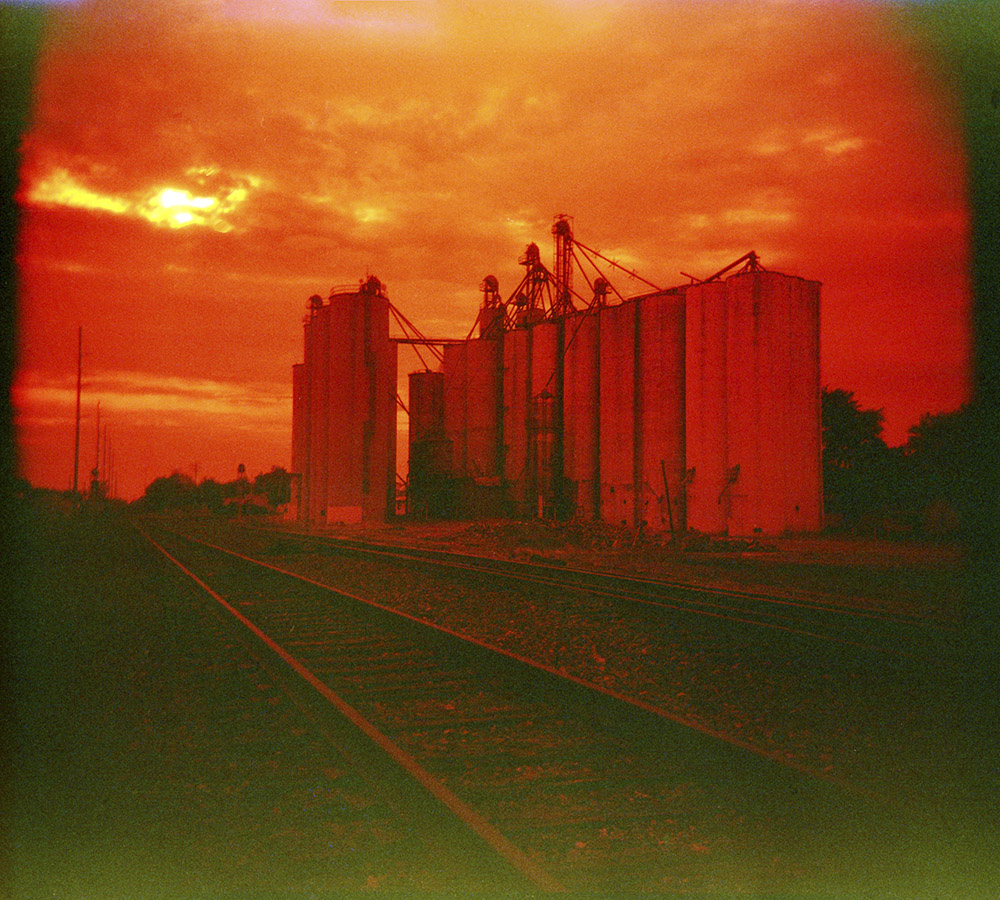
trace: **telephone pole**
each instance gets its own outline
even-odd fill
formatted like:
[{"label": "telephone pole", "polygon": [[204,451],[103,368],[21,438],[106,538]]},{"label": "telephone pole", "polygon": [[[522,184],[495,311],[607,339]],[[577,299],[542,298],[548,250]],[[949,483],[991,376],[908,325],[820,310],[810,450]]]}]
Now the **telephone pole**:
[{"label": "telephone pole", "polygon": [[78,490],[78,478],[80,446],[81,402],[82,368],[82,326],[78,328],[78,357],[76,399],[75,438],[74,463],[72,489],[75,495]]}]

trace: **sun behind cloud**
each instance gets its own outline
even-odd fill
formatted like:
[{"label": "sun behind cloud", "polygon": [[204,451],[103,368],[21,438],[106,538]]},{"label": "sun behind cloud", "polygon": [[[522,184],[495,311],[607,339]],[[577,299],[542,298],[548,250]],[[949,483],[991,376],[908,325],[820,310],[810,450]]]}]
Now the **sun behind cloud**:
[{"label": "sun behind cloud", "polygon": [[[210,228],[222,233],[234,230],[234,215],[249,198],[251,189],[260,186],[262,180],[252,175],[239,177],[232,186],[220,188],[217,196],[195,194],[183,187],[166,186],[149,188],[144,195],[104,193],[83,183],[80,179],[64,167],[56,167],[30,184],[21,196],[25,203],[41,206],[58,206],[141,218],[157,226],[177,229],[192,226]],[[218,169],[190,169],[189,173],[216,174]]]}]

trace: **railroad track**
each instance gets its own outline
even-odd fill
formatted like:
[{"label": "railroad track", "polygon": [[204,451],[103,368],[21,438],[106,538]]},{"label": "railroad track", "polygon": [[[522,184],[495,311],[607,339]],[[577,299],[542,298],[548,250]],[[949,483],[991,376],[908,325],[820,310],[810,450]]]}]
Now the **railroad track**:
[{"label": "railroad track", "polygon": [[675,581],[572,568],[545,563],[504,560],[456,552],[397,546],[328,536],[311,535],[254,525],[243,525],[246,530],[270,535],[276,541],[300,541],[340,553],[365,555],[392,562],[446,569],[474,580],[503,579],[537,587],[573,591],[676,614],[714,619],[738,629],[748,629],[801,638],[815,644],[866,652],[891,661],[937,660],[954,657],[961,652],[961,633],[951,624],[919,616],[864,609],[837,603],[833,598],[814,599],[799,596],[718,588]]},{"label": "railroad track", "polygon": [[[175,533],[157,532],[149,539],[286,669],[286,677],[317,702],[331,707],[391,759],[395,767],[453,815],[487,853],[521,881],[525,891],[656,893],[690,890],[714,896],[745,889],[750,878],[759,892],[790,895],[857,889],[878,881],[886,859],[910,852],[895,809],[842,778],[705,727],[688,727],[654,704],[412,613],[377,598],[335,589],[319,579],[233,549]],[[873,869],[870,841],[876,833],[881,855]],[[413,555],[394,558],[412,565]]]}]

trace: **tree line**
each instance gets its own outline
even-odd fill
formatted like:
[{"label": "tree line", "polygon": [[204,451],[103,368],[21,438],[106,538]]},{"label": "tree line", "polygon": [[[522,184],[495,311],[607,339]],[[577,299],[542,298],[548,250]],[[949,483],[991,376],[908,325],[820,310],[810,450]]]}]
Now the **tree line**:
[{"label": "tree line", "polygon": [[974,418],[968,404],[948,413],[924,415],[909,431],[907,443],[899,447],[888,447],[882,437],[884,417],[882,410],[862,408],[850,390],[825,388],[822,393],[822,463],[824,486],[824,510],[828,528],[867,532],[900,532],[921,535],[957,535],[971,527],[977,502],[978,476],[978,445]]},{"label": "tree line", "polygon": [[[822,465],[824,488],[824,513],[828,529],[868,533],[898,533],[958,536],[969,527],[977,499],[977,440],[970,408],[966,405],[953,412],[925,415],[910,430],[906,444],[890,448],[883,439],[884,411],[862,408],[851,390],[823,388],[822,395]],[[216,514],[243,512],[271,513],[291,501],[291,474],[277,466],[250,481],[243,473],[230,483],[207,479],[197,483],[181,471],[153,480],[135,506],[148,512],[199,511]]]},{"label": "tree line", "polygon": [[268,473],[260,473],[251,482],[241,470],[239,477],[230,482],[220,482],[209,477],[197,483],[187,474],[175,470],[171,475],[156,478],[147,487],[142,497],[132,505],[141,511],[156,513],[175,511],[208,513],[220,515],[242,513],[272,513],[291,500],[291,475],[284,468],[275,466]]}]

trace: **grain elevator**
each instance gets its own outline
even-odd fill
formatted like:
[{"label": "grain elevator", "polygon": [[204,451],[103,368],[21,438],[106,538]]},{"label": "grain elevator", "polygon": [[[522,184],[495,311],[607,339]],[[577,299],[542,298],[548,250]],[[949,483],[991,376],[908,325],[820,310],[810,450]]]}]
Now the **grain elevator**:
[{"label": "grain elevator", "polygon": [[[569,217],[559,216],[554,223],[555,263],[550,271],[533,243],[520,258],[525,277],[506,301],[501,298],[496,277],[484,278],[479,316],[468,339],[443,342],[439,369],[410,373],[407,508],[413,515],[572,519],[597,521],[655,532],[748,535],[816,531],[822,527],[821,439],[819,365],[819,283],[764,269],[752,252],[706,280],[666,289],[655,286],[638,296],[622,297],[594,259],[617,265],[574,239]],[[361,521],[390,513],[394,471],[395,347],[388,333],[389,303],[375,278],[351,293],[332,293],[328,305],[314,297],[306,323],[304,363],[293,367],[293,467],[303,475],[299,517],[313,521]],[[574,268],[587,284],[586,295],[573,289]],[[593,277],[584,270],[584,259],[596,268]]]}]

